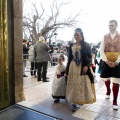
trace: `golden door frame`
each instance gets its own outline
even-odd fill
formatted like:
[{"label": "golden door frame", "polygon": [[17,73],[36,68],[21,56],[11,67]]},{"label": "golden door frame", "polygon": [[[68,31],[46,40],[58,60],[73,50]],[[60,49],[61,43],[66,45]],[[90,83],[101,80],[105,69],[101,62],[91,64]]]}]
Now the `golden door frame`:
[{"label": "golden door frame", "polygon": [[22,0],[0,0],[0,109],[2,109],[12,105],[23,100],[24,100],[23,89],[23,70],[22,51],[22,37],[23,39],[22,32]]},{"label": "golden door frame", "polygon": [[0,0],[0,108],[7,107],[10,103],[10,97],[9,90],[10,92],[9,88],[10,90],[9,86],[9,82],[8,77],[9,79],[8,68],[8,31],[7,27],[8,29],[7,25],[8,27],[7,12],[7,0]]}]

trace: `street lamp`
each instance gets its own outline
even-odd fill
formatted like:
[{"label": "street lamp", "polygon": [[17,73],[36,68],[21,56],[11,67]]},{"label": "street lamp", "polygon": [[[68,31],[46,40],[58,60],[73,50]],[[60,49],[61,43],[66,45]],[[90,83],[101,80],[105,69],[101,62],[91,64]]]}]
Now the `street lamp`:
[{"label": "street lamp", "polygon": [[54,32],[55,40],[55,45],[56,43],[57,35],[59,34],[55,33]]}]

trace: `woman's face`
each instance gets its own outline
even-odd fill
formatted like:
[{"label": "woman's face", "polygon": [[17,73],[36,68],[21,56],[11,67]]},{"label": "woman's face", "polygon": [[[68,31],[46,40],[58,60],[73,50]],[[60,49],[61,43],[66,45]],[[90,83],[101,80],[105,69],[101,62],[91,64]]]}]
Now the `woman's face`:
[{"label": "woman's face", "polygon": [[80,32],[75,32],[74,37],[77,42],[80,42],[82,40],[82,36],[81,36]]}]

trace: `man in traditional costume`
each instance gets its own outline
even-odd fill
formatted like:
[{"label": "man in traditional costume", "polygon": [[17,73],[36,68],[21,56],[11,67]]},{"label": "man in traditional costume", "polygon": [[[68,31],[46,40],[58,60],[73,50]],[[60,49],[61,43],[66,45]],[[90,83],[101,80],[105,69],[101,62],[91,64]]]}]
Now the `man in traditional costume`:
[{"label": "man in traditional costume", "polygon": [[116,31],[117,29],[118,24],[116,20],[111,20],[109,23],[109,27],[110,33],[105,35],[102,41],[101,42],[100,50],[101,58],[104,61],[101,73],[101,80],[102,78],[105,82],[106,88],[107,88],[106,97],[104,98],[108,99],[110,98],[111,88],[110,90],[110,85],[111,81],[113,83],[112,87],[113,95],[113,109],[118,109],[117,100],[119,90],[120,74],[120,34]]}]

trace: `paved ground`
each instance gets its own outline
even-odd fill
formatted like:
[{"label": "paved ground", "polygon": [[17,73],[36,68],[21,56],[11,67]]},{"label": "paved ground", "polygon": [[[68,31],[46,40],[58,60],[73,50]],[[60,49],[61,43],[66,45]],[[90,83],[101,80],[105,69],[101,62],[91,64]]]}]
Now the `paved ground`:
[{"label": "paved ground", "polygon": [[[105,92],[106,94],[106,90],[103,81],[100,81],[98,74],[96,78],[97,79],[97,83],[95,83],[96,91],[97,102],[93,104],[89,104],[83,105],[80,109],[73,113],[72,111],[71,113],[70,107],[68,103],[65,103],[67,102],[63,100],[62,99],[60,103],[54,103],[52,98],[51,95],[51,87],[53,79],[55,67],[49,67],[48,71],[48,75],[50,82],[44,82],[46,83],[40,82],[36,82],[38,81],[34,78],[31,79],[28,71],[27,75],[30,77],[24,78],[24,92],[26,100],[27,101],[31,103],[33,105],[42,106],[46,108],[50,108],[48,109],[52,111],[57,111],[57,112],[71,116],[73,116],[77,118],[81,118],[85,120],[120,120],[120,109],[116,111],[112,109],[112,97],[113,99],[112,93],[109,100],[106,100],[104,97]],[[120,108],[120,96],[119,94],[118,103],[118,104]]]}]

